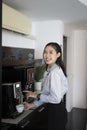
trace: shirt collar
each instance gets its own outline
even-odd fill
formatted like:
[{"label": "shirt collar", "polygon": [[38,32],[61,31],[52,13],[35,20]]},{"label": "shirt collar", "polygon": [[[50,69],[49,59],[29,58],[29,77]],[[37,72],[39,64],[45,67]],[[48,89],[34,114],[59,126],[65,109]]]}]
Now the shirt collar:
[{"label": "shirt collar", "polygon": [[47,72],[49,73],[51,71],[55,68],[59,66],[57,64],[53,64],[52,66],[47,68]]}]

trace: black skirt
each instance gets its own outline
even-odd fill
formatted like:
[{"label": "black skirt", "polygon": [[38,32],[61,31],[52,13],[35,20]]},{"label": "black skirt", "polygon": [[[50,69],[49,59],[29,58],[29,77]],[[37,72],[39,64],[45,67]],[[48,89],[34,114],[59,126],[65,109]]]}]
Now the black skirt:
[{"label": "black skirt", "polygon": [[47,124],[48,130],[66,130],[67,116],[67,111],[65,105],[65,104],[66,103],[62,102],[58,104],[56,104],[48,103],[47,106],[47,112],[48,110],[47,115],[48,120]]}]

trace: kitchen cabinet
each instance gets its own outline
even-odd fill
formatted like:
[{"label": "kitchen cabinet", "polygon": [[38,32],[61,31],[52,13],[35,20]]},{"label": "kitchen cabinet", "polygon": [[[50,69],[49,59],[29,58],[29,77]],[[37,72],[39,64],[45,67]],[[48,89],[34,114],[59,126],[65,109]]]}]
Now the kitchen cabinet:
[{"label": "kitchen cabinet", "polygon": [[2,4],[2,13],[3,11],[2,16],[2,27],[6,29],[14,31],[20,33],[27,35],[29,35],[31,32],[32,23],[30,18],[26,16],[18,11],[3,3]]},{"label": "kitchen cabinet", "polygon": [[42,105],[37,109],[36,109],[30,119],[30,129],[39,129],[44,130],[42,129],[46,130],[47,128],[47,111],[46,107],[47,107],[45,103],[44,105]]}]

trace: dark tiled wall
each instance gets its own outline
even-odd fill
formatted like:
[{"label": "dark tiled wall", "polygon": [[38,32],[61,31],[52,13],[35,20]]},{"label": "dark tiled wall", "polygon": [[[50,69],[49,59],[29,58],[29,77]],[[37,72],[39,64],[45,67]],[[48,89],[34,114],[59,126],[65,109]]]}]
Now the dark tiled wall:
[{"label": "dark tiled wall", "polygon": [[2,49],[2,65],[5,66],[11,66],[15,65],[13,66],[20,65],[24,65],[32,63],[34,60],[34,49],[19,48],[11,47],[7,47],[3,46]]}]

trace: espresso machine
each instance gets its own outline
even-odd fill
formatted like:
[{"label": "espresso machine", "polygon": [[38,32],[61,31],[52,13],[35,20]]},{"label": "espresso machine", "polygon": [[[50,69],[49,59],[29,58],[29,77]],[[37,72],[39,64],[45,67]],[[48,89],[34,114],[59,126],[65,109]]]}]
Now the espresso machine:
[{"label": "espresso machine", "polygon": [[17,110],[16,109],[16,105],[22,103],[23,103],[23,97],[21,89],[21,82],[17,82],[13,83],[3,83],[2,86],[2,118],[15,118],[18,114]]}]

